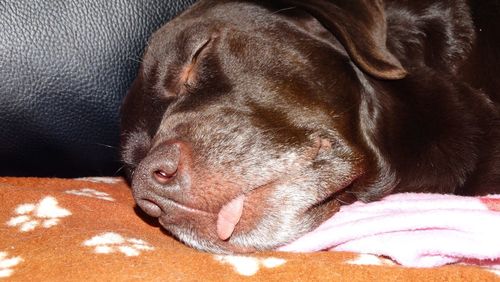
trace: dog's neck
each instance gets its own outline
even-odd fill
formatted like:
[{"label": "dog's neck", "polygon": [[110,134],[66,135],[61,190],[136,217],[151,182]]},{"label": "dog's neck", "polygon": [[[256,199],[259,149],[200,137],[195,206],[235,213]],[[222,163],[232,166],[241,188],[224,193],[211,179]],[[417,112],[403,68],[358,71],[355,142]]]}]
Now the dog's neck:
[{"label": "dog's neck", "polygon": [[[453,5],[437,3],[414,2],[420,9],[407,10],[395,1],[387,1],[388,38],[387,43],[389,48],[400,60],[409,73],[407,78],[397,81],[380,81],[358,71],[364,91],[360,110],[361,122],[369,122],[362,131],[369,131],[365,136],[366,143],[384,144],[372,152],[375,162],[393,166],[389,170],[376,172],[367,182],[372,182],[361,194],[363,200],[370,200],[378,195],[394,192],[421,191],[467,194],[471,191],[493,191],[491,187],[500,185],[500,174],[494,170],[500,166],[500,159],[494,159],[493,152],[500,152],[500,124],[498,104],[495,100],[495,95],[484,90],[482,85],[464,78],[462,68],[471,61],[470,57],[476,48],[476,35],[470,13],[464,1],[452,1]],[[443,14],[450,18],[442,21]]]},{"label": "dog's neck", "polygon": [[[468,6],[463,0],[453,1],[418,1],[413,3],[407,2],[403,5],[397,0],[388,0],[386,4],[386,17],[388,29],[388,47],[402,62],[406,68],[421,68],[423,64],[428,67],[439,71],[456,72],[462,62],[465,61],[471,50],[475,39],[474,26]],[[408,5],[416,6],[410,9]]]}]

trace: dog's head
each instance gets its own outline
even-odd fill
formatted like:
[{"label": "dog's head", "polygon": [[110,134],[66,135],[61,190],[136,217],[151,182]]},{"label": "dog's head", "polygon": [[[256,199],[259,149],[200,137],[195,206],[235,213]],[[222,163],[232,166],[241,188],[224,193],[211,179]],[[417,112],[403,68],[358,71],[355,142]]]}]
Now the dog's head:
[{"label": "dog's head", "polygon": [[382,110],[390,115],[389,105],[380,102],[368,80],[395,80],[405,77],[406,71],[386,46],[386,21],[380,1],[204,1],[200,1],[189,10],[167,24],[155,33],[150,40],[137,77],[124,103],[122,111],[122,135],[123,157],[132,182],[133,194],[139,207],[159,220],[162,226],[189,246],[214,252],[240,252],[275,248],[310,230],[337,211],[341,204],[351,200],[352,194],[364,200],[384,195],[396,182],[377,142]]}]

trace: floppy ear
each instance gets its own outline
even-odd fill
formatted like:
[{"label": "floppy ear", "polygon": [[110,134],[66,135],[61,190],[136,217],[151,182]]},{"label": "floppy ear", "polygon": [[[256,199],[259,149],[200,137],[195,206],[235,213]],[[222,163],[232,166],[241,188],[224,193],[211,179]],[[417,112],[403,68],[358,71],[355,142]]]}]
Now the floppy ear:
[{"label": "floppy ear", "polygon": [[292,0],[283,0],[282,2],[301,8],[306,11],[317,19],[331,32],[335,35],[344,46],[352,59],[364,72],[381,79],[400,79],[405,77],[407,73],[397,58],[386,47],[387,27],[383,1],[379,0],[318,0],[314,1]]}]

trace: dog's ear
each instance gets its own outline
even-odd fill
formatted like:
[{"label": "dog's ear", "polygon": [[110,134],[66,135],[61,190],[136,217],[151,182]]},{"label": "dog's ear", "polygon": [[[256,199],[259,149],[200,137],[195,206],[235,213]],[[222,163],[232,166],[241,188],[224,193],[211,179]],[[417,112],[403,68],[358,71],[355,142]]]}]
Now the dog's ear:
[{"label": "dog's ear", "polygon": [[302,9],[309,13],[325,26],[328,30],[334,34],[344,46],[352,59],[363,71],[375,77],[382,79],[400,79],[405,77],[407,73],[399,61],[386,47],[387,26],[384,9],[384,3],[380,0],[313,0],[309,1],[297,0],[282,0],[282,2]]}]

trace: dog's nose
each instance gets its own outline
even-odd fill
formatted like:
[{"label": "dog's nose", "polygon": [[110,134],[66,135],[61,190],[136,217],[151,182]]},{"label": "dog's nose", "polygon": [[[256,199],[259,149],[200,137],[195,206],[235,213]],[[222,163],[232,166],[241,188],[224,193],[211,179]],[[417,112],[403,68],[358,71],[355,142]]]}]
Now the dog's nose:
[{"label": "dog's nose", "polygon": [[169,141],[157,145],[141,162],[134,173],[132,181],[132,187],[135,193],[140,199],[142,195],[160,195],[169,198],[175,198],[188,189],[190,184],[189,161],[189,154],[186,148],[187,145],[179,141]]},{"label": "dog's nose", "polygon": [[147,169],[150,178],[158,184],[165,186],[174,186],[179,184],[177,180],[178,176],[184,172],[182,166],[185,162],[183,159],[185,155],[182,149],[182,144],[179,142],[167,142],[159,145],[153,150],[147,158],[145,165]]},{"label": "dog's nose", "polygon": [[164,185],[168,184],[174,180],[177,174],[179,167],[181,157],[181,153],[180,149],[178,145],[174,144],[167,147],[159,151],[157,155],[150,164],[151,177],[159,184]]},{"label": "dog's nose", "polygon": [[188,162],[189,154],[186,149],[187,145],[179,141],[169,141],[157,145],[141,162],[134,173],[132,181],[132,188],[134,197],[139,207],[148,214],[154,217],[159,217],[162,212],[162,208],[166,200],[182,201],[186,190],[190,188],[189,161]]}]

